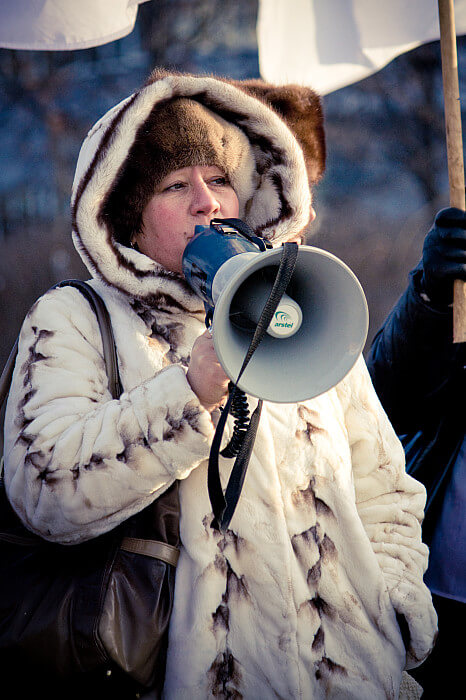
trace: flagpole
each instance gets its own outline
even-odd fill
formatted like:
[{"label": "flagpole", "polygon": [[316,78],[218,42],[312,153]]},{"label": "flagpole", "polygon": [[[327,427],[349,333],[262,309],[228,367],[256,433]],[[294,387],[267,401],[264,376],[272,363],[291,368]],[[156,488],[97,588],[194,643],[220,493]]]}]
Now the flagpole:
[{"label": "flagpole", "polygon": [[[461,108],[459,92],[454,5],[453,0],[438,0],[442,68],[444,99],[447,153],[450,195],[450,205],[465,210],[465,185],[461,115]],[[453,343],[466,342],[466,283],[460,280],[454,281],[453,326]]]}]

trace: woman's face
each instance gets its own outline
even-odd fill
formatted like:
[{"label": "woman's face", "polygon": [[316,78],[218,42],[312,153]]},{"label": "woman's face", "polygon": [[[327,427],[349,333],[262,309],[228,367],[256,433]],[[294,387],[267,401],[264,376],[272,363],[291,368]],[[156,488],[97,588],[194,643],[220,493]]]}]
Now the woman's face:
[{"label": "woman's face", "polygon": [[212,218],[224,218],[239,217],[239,202],[236,194],[223,172],[217,166],[191,166],[171,172],[159,183],[154,194],[143,211],[142,220],[142,232],[135,240],[140,251],[160,264],[166,269],[182,274],[182,258],[185,247],[194,234],[195,225],[209,225]]}]

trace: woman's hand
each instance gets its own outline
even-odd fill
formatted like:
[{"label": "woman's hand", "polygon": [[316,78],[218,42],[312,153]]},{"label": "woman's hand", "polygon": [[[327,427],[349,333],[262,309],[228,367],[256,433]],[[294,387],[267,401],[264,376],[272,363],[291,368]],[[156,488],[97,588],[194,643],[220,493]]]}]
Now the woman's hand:
[{"label": "woman's hand", "polygon": [[225,399],[227,394],[229,379],[219,362],[215,351],[212,337],[209,331],[206,332],[197,338],[193,346],[192,352],[187,374],[188,381],[193,391],[198,397],[201,404],[210,412],[219,406]]}]

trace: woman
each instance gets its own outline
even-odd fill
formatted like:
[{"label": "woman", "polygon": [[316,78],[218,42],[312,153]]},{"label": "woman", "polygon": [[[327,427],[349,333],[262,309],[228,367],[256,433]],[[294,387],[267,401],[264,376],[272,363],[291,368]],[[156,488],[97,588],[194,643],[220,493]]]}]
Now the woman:
[{"label": "woman", "polygon": [[[428,551],[421,541],[420,528],[425,494],[422,486],[404,473],[403,451],[375,395],[362,358],[340,384],[312,401],[289,405],[265,403],[245,486],[227,534],[211,529],[212,514],[207,489],[207,463],[218,406],[223,402],[228,380],[217,361],[210,336],[205,333],[203,305],[181,277],[181,255],[197,224],[207,224],[212,218],[238,216],[274,245],[299,236],[313,216],[310,186],[319,179],[324,167],[325,149],[320,100],[310,89],[291,86],[276,88],[258,82],[230,83],[221,79],[154,73],[146,86],[105,115],[89,133],[79,156],[73,194],[73,238],[112,316],[124,393],[119,401],[109,400],[98,329],[85,300],[72,287],[55,290],[39,300],[25,319],[8,411],[6,433],[6,475],[9,497],[28,528],[55,542],[75,543],[98,536],[147,506],[178,478],[180,485],[182,551],[178,562],[164,694],[168,698],[244,697],[249,698],[397,698],[403,668],[419,664],[432,649],[436,616],[422,579]],[[396,615],[406,618],[410,639],[405,650]],[[220,459],[221,477],[227,481],[232,461]]]}]

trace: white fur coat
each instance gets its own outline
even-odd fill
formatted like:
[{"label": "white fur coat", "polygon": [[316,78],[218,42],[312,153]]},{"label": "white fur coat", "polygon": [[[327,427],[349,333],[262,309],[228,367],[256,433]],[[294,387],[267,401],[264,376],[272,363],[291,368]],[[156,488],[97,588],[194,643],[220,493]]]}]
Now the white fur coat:
[{"label": "white fur coat", "polygon": [[[287,699],[351,698],[361,700],[397,698],[403,668],[417,665],[430,652],[437,624],[429,593],[422,580],[427,563],[427,548],[420,541],[425,489],[404,472],[403,450],[376,397],[362,357],[339,385],[311,401],[289,405],[265,403],[254,449],[239,504],[225,536],[211,529],[212,514],[207,489],[207,460],[214,429],[209,414],[202,408],[184,376],[194,340],[204,329],[203,307],[183,281],[139,253],[109,239],[98,208],[128,153],[135,131],[157,101],[175,94],[200,95],[244,115],[237,123],[257,134],[248,171],[239,176],[250,224],[274,241],[284,240],[305,225],[311,201],[302,152],[290,131],[271,110],[236,87],[215,79],[168,76],[144,88],[105,116],[91,132],[80,154],[74,189],[74,239],[112,316],[124,393],[119,400],[111,400],[106,381],[99,330],[92,311],[78,291],[69,287],[49,292],[34,305],[24,322],[6,420],[5,450],[7,490],[14,507],[30,529],[53,541],[72,543],[99,535],[146,506],[174,481],[180,479],[182,551],[177,569],[175,603],[171,622],[165,697],[190,700],[210,698]],[[411,640],[406,654],[395,613],[407,618]],[[225,485],[233,460],[220,459],[221,476]],[[264,140],[274,147],[264,156]]]}]

